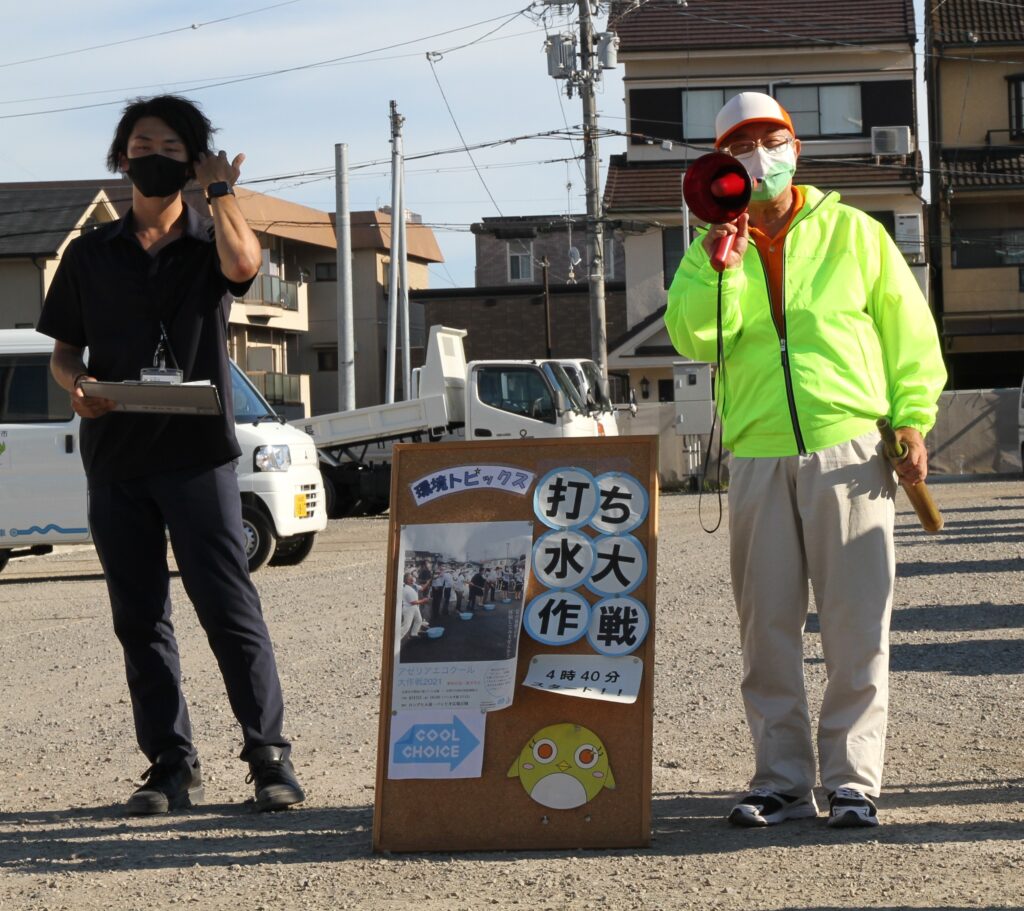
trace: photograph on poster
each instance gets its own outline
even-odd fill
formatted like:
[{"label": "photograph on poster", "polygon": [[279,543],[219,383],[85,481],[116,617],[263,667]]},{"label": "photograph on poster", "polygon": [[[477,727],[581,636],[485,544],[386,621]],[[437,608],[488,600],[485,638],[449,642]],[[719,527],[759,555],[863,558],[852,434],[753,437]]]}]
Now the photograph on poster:
[{"label": "photograph on poster", "polygon": [[511,703],[524,597],[529,581],[532,522],[447,523],[402,526],[399,548],[395,633],[395,671],[394,708],[497,708]]}]

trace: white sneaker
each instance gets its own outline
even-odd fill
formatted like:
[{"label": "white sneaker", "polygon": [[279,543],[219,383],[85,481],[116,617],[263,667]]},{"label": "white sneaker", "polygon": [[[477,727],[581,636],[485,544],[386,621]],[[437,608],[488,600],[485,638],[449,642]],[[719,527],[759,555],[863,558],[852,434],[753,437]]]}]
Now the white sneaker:
[{"label": "white sneaker", "polygon": [[785,795],[762,788],[755,788],[738,802],[729,814],[728,821],[736,826],[753,827],[774,825],[789,819],[817,817],[818,809],[812,792],[802,797]]},{"label": "white sneaker", "polygon": [[876,805],[862,791],[852,788],[840,787],[829,795],[830,813],[827,824],[831,827],[877,827],[879,823]]}]

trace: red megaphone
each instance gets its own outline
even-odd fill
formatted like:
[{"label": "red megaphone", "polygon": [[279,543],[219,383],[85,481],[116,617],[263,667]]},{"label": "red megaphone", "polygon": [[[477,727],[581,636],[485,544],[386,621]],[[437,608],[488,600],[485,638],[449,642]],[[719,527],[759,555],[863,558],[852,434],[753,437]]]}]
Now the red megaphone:
[{"label": "red megaphone", "polygon": [[[752,186],[750,178],[744,166],[734,158],[722,152],[712,152],[700,157],[687,167],[683,180],[683,195],[689,209],[700,219],[710,224],[724,224],[734,220],[746,211],[750,199]],[[732,249],[736,235],[731,233],[716,242],[711,258],[712,267],[720,273],[725,267],[725,261]]]}]

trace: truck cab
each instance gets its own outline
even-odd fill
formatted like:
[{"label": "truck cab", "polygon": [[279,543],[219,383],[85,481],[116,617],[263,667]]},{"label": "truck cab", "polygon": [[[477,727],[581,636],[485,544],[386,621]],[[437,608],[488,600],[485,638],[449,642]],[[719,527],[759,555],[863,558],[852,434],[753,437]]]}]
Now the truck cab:
[{"label": "truck cab", "polygon": [[468,365],[467,412],[466,434],[469,439],[506,439],[595,436],[606,434],[605,424],[614,422],[600,416],[590,405],[561,362],[555,361],[508,361],[504,362],[472,362]]},{"label": "truck cab", "polygon": [[[0,330],[0,570],[13,557],[47,553],[57,545],[92,543],[87,518],[88,489],[79,451],[80,418],[72,411],[67,392],[56,383],[48,369],[54,340],[31,330]],[[316,533],[326,528],[327,518],[315,444],[306,434],[282,422],[234,363],[231,367],[237,438],[243,453],[236,467],[243,512],[243,528],[250,571],[271,560],[276,563],[298,563],[310,552]]]}]

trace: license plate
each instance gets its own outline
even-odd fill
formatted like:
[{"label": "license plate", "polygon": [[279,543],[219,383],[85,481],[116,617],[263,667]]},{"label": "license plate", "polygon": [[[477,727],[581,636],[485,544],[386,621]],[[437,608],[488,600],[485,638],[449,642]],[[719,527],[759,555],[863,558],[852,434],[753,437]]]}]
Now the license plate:
[{"label": "license plate", "polygon": [[296,518],[304,518],[308,516],[307,506],[307,502],[305,494],[296,494],[294,498],[294,509]]}]

